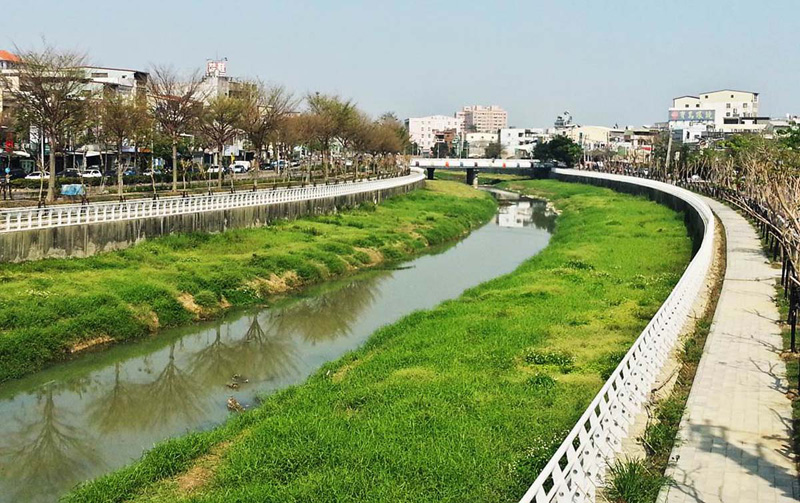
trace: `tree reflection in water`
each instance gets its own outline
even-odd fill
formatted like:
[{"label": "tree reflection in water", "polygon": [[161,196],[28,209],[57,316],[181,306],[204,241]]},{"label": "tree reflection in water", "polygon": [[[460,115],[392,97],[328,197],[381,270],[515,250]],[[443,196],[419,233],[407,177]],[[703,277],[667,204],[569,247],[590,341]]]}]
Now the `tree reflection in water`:
[{"label": "tree reflection in water", "polygon": [[236,373],[253,380],[260,381],[284,378],[297,373],[297,361],[299,357],[296,346],[289,332],[271,331],[267,332],[262,328],[257,313],[251,319],[250,325],[243,338],[237,341],[236,347],[238,358]]},{"label": "tree reflection in water", "polygon": [[61,489],[89,476],[89,468],[94,469],[102,463],[101,459],[91,446],[93,441],[85,431],[69,424],[70,415],[56,408],[53,386],[47,386],[37,397],[37,404],[40,409],[39,413],[16,419],[20,427],[11,435],[5,435],[0,442],[0,456],[3,460],[4,471],[1,476],[17,483],[3,485],[15,488],[14,501],[32,501],[59,493]]},{"label": "tree reflection in water", "polygon": [[299,334],[306,342],[314,344],[350,335],[352,326],[362,315],[365,310],[375,301],[378,282],[389,274],[385,273],[351,281],[336,289],[307,299],[281,310],[268,312],[270,332]]},{"label": "tree reflection in water", "polygon": [[201,399],[203,387],[191,374],[178,367],[175,357],[175,341],[170,346],[168,361],[166,365],[153,381],[136,386],[134,393],[146,418],[146,422],[150,427],[161,426],[177,422],[181,423],[192,424],[196,418],[204,414],[204,404]]},{"label": "tree reflection in water", "polygon": [[114,383],[98,394],[88,407],[91,421],[97,430],[106,434],[115,432],[125,428],[135,430],[141,426],[143,409],[138,402],[140,395],[135,392],[137,385],[120,379],[121,363],[116,361]]},{"label": "tree reflection in water", "polygon": [[206,386],[222,386],[237,370],[239,351],[232,342],[227,343],[222,340],[222,327],[220,323],[215,328],[215,336],[212,342],[190,356],[190,363],[189,372],[195,380]]}]

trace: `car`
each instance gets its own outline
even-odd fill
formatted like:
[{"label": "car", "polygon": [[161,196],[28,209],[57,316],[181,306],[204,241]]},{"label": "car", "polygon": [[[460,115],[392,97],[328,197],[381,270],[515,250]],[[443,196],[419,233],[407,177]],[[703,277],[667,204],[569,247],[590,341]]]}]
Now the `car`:
[{"label": "car", "polygon": [[152,170],[150,169],[145,170],[142,174],[144,176],[154,176],[161,175],[162,171],[157,168]]},{"label": "car", "polygon": [[[207,170],[207,173],[212,174],[217,174],[221,171],[220,170],[219,166],[215,165],[211,165]],[[225,168],[222,168],[223,173],[229,173],[230,171],[231,170],[227,167],[223,167]]]},{"label": "car", "polygon": [[251,167],[250,161],[235,161],[230,167],[234,173],[245,173],[249,171]]},{"label": "car", "polygon": [[10,179],[12,180],[16,179],[25,178],[26,174],[25,170],[21,168],[16,167],[18,168],[10,168],[10,172],[5,175]]},{"label": "car", "polygon": [[123,176],[136,176],[137,174],[134,168],[128,168],[123,171]]},{"label": "car", "polygon": [[66,178],[76,178],[80,177],[80,172],[78,169],[72,168],[68,168],[63,171],[62,176]]},{"label": "car", "polygon": [[103,176],[100,170],[98,169],[89,169],[80,174],[81,178],[100,178]]},{"label": "car", "polygon": [[46,179],[48,178],[48,174],[46,172],[38,171],[34,171],[24,177],[27,180],[41,180]]}]

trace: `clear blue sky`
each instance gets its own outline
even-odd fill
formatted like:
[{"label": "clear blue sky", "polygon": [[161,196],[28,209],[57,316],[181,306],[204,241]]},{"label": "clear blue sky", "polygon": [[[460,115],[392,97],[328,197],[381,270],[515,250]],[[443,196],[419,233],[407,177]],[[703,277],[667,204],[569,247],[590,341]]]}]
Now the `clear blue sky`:
[{"label": "clear blue sky", "polygon": [[401,117],[451,113],[464,104],[499,104],[508,110],[510,124],[520,126],[549,126],[558,113],[568,109],[579,124],[638,125],[665,120],[671,97],[721,88],[760,91],[762,114],[800,113],[800,45],[797,40],[800,5],[796,0],[772,0],[768,2],[673,0],[656,2],[623,0],[499,1],[377,1],[143,0],[133,2],[30,0],[0,12],[0,48],[36,47],[44,36],[50,44],[86,51],[93,64],[146,69],[152,64],[170,63],[180,68],[203,67],[207,58],[227,57],[230,76],[258,76],[270,82],[282,83],[299,93],[310,91],[331,92],[354,98],[369,114],[394,111]]}]

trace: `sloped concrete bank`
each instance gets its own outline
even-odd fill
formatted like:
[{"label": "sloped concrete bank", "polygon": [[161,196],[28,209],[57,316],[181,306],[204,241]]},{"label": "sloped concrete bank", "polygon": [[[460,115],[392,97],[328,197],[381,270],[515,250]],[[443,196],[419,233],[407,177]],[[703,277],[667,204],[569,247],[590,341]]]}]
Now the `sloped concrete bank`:
[{"label": "sloped concrete bank", "polygon": [[0,233],[0,262],[19,262],[46,258],[87,257],[98,253],[123,249],[147,239],[174,233],[207,232],[214,233],[239,228],[257,227],[279,219],[295,219],[301,216],[336,212],[366,202],[378,203],[387,198],[408,192],[424,186],[424,179],[402,186],[332,197],[211,211],[126,220]]}]

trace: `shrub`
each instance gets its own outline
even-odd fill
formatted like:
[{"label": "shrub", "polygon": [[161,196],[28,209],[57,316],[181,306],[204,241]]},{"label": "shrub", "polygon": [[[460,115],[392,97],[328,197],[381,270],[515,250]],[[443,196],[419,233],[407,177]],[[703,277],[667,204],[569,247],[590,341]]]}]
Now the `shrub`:
[{"label": "shrub", "polygon": [[216,294],[209,290],[202,290],[194,296],[195,303],[202,307],[207,308],[215,307],[218,303],[218,299]]},{"label": "shrub", "polygon": [[669,479],[649,468],[644,460],[633,459],[619,460],[609,467],[609,480],[605,488],[605,496],[611,503],[648,503],[655,501],[662,487],[667,483]]}]

